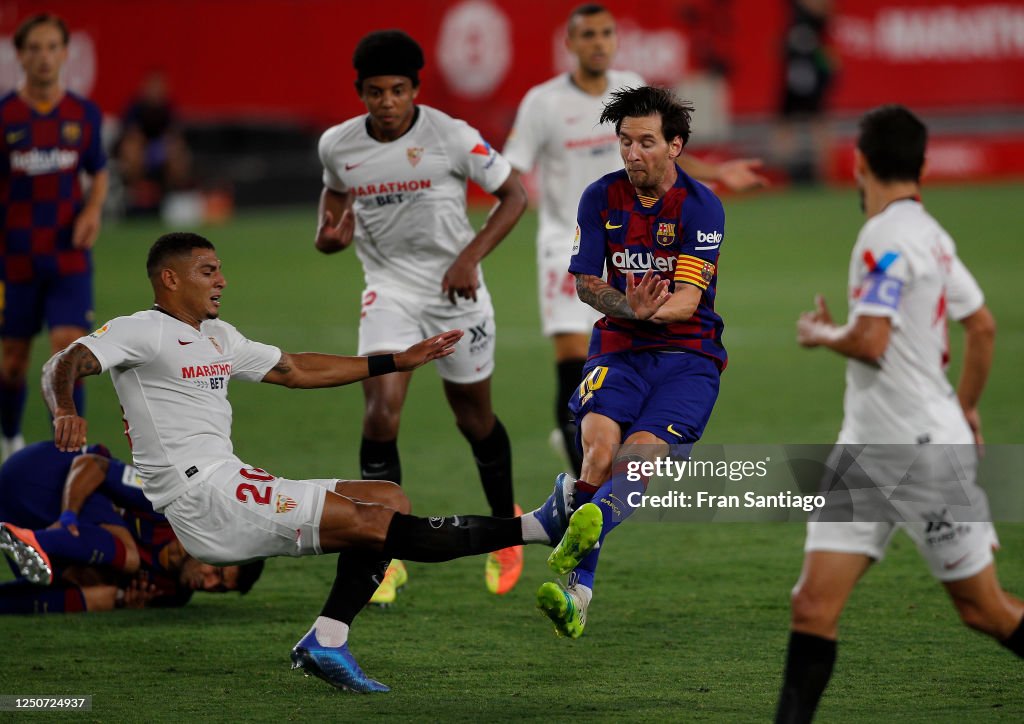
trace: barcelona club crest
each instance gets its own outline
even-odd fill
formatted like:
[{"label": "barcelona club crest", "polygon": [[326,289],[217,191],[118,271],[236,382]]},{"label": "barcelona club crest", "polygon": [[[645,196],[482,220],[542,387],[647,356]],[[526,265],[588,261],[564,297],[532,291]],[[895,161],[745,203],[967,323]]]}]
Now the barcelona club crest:
[{"label": "barcelona club crest", "polygon": [[713,278],[715,271],[715,265],[708,261],[704,261],[701,270],[701,277],[705,284],[710,284]]},{"label": "barcelona club crest", "polygon": [[62,124],[61,135],[63,142],[69,145],[77,145],[81,138],[82,134],[81,124],[74,121],[66,121]]},{"label": "barcelona club crest", "polygon": [[414,167],[419,163],[422,158],[424,150],[422,147],[409,147],[407,150],[407,157],[410,164]]},{"label": "barcelona club crest", "polygon": [[663,222],[659,222],[656,234],[656,240],[659,245],[666,246],[670,246],[675,240],[675,223]]}]

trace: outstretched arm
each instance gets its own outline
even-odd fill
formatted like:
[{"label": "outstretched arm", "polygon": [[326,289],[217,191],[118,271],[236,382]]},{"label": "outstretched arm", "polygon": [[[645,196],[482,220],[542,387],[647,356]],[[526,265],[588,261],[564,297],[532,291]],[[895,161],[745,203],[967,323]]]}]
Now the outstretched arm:
[{"label": "outstretched arm", "polygon": [[687,153],[681,156],[676,163],[690,176],[704,182],[712,181],[721,183],[733,191],[743,191],[769,185],[768,179],[757,171],[762,165],[762,161],[758,159],[736,159],[716,164],[706,162]]},{"label": "outstretched arm", "polygon": [[43,365],[41,381],[43,396],[53,418],[55,445],[62,451],[73,451],[85,444],[87,435],[87,424],[85,419],[79,416],[73,398],[74,383],[81,377],[98,374],[102,371],[100,363],[91,351],[83,345],[75,343],[52,357]]},{"label": "outstretched arm", "polygon": [[355,356],[344,356],[316,353],[283,353],[278,363],[264,377],[261,381],[293,388],[317,388],[341,386],[362,380],[375,375],[398,371],[411,371],[433,360],[448,356],[454,352],[454,346],[463,336],[462,330],[452,330],[420,342],[404,351],[391,355]]}]

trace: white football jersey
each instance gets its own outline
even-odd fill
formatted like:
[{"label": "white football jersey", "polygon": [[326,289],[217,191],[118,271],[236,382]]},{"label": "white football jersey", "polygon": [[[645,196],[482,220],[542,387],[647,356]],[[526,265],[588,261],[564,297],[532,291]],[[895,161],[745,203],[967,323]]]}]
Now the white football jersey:
[{"label": "white football jersey", "polygon": [[214,464],[237,460],[231,440],[232,410],[227,397],[229,379],[260,381],[281,358],[281,349],[248,340],[231,325],[219,320],[204,320],[199,330],[159,310],[148,310],[111,320],[94,332],[76,341],[93,352],[104,372],[109,370],[122,408],[134,463],[142,477],[144,493],[158,511],[184,492]]},{"label": "white football jersey", "polygon": [[391,142],[376,141],[367,131],[368,115],[353,118],[324,132],[318,145],[325,186],[338,192],[352,192],[357,223],[355,238],[356,251],[363,265],[366,287],[382,284],[400,285],[411,292],[441,298],[441,279],[458,254],[476,235],[466,215],[466,180],[472,179],[488,192],[494,192],[509,177],[511,166],[471,126],[429,106],[418,105],[418,115],[408,133]]},{"label": "white football jersey", "polygon": [[839,443],[924,443],[968,444],[974,440],[945,371],[949,357],[947,319],[961,320],[978,310],[985,301],[981,289],[956,254],[955,242],[917,200],[905,199],[894,202],[864,225],[855,244],[849,268],[849,318],[861,315],[890,317],[893,325],[888,345],[878,367],[851,359],[847,362],[844,416]]},{"label": "white football jersey", "polygon": [[553,255],[564,257],[567,270],[575,232],[579,199],[588,185],[606,174],[623,167],[614,126],[598,124],[598,120],[612,92],[622,88],[646,85],[641,77],[631,71],[608,71],[608,87],[602,96],[593,96],[583,91],[564,73],[529,90],[520,105],[503,153],[513,167],[526,173],[536,165],[539,169],[541,190],[538,232],[538,258]]}]

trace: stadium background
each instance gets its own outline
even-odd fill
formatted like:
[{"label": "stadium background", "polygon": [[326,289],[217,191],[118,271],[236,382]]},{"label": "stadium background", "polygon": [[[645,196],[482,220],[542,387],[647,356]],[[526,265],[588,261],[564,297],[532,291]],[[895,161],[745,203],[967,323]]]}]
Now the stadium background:
[{"label": "stadium background", "polygon": [[[537,718],[764,720],[770,718],[785,653],[788,592],[798,573],[803,532],[800,524],[636,525],[619,533],[605,556],[588,634],[578,642],[557,641],[533,607],[533,592],[546,577],[542,550],[530,550],[520,587],[498,601],[483,591],[480,559],[412,568],[413,582],[393,612],[366,611],[354,629],[353,646],[365,668],[395,688],[389,697],[347,698],[288,672],[287,651],[317,611],[334,572],[332,560],[273,561],[250,596],[199,596],[183,610],[0,621],[9,663],[0,677],[0,694],[95,694],[92,718],[103,721],[176,719],[191,715],[217,720],[393,717],[398,719]],[[68,81],[116,118],[148,70],[163,69],[196,150],[198,169],[231,189],[238,206],[235,218],[202,229],[218,244],[228,278],[224,315],[249,335],[294,350],[354,350],[361,273],[350,254],[322,258],[311,249],[319,171],[313,144],[320,129],[362,110],[351,85],[350,54],[357,37],[377,27],[403,27],[421,40],[427,53],[421,100],[470,121],[500,148],[524,90],[566,67],[559,40],[571,2],[392,2],[383,7],[322,0],[235,2],[90,0],[43,3],[0,0],[0,91],[18,80],[9,36],[22,17],[45,8],[66,17],[74,34]],[[982,409],[989,442],[1018,445],[1022,439],[1024,316],[1016,295],[1021,267],[1020,199],[1024,188],[1024,8],[1017,2],[836,1],[832,37],[840,68],[830,106],[829,181],[842,182],[855,116],[877,102],[902,101],[921,113],[935,130],[926,203],[957,239],[1000,324],[996,365]],[[780,170],[770,191],[726,198],[728,221],[719,298],[731,360],[705,441],[727,443],[830,442],[841,415],[842,363],[831,354],[802,352],[793,341],[794,320],[819,290],[841,311],[849,246],[862,220],[849,187],[790,188]],[[822,721],[1020,719],[1024,712],[1020,668],[1011,656],[964,629],[905,539],[855,594],[844,623],[838,670],[821,708]],[[787,5],[780,2],[607,2],[619,19],[622,46],[617,64],[705,99],[718,112],[697,118],[695,151],[715,155],[772,152]],[[539,334],[533,271],[534,216],[531,211],[485,266],[499,318],[496,407],[513,436],[518,500],[529,507],[542,499],[561,463],[547,445],[553,379],[549,345]],[[355,472],[362,400],[358,389],[298,393],[265,386],[235,385],[235,448],[245,460],[291,477]],[[415,379],[400,438],[409,494],[420,513],[477,512],[485,508],[466,445],[450,423],[435,373],[424,369]],[[97,246],[97,321],[145,306],[151,300],[142,271],[143,252],[164,227],[157,221],[110,221]],[[89,383],[91,436],[127,456],[115,397],[106,379]],[[1009,589],[1024,592],[1024,527],[1004,524],[1001,575]],[[25,424],[30,440],[48,435],[48,418],[34,393]],[[34,368],[46,357],[37,343]]]}]

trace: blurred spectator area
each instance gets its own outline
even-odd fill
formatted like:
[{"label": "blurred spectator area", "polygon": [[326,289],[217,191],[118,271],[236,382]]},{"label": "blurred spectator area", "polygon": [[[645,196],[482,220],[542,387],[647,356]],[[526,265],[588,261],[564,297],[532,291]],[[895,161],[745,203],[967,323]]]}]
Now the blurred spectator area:
[{"label": "blurred spectator area", "polygon": [[[572,60],[564,48],[565,21],[579,0],[392,0],[386,14],[334,0],[153,0],[135,4],[119,0],[50,0],[45,8],[66,18],[72,32],[66,81],[69,87],[93,98],[109,117],[121,117],[139,92],[148,71],[157,67],[164,73],[191,162],[192,185],[198,190],[219,189],[243,205],[315,203],[321,184],[315,141],[323,129],[365,111],[352,85],[351,50],[364,33],[384,27],[402,27],[421,42],[427,59],[419,100],[470,122],[495,148],[502,148],[521,99],[529,88],[571,68]],[[933,152],[943,177],[965,179],[1024,175],[1024,3],[1001,0],[830,0],[829,45],[835,56],[835,70],[821,116],[831,133],[824,154],[825,180],[843,179],[843,165],[856,118],[867,109],[885,102],[902,102],[924,117],[933,129]],[[618,21],[619,50],[615,65],[638,72],[649,82],[674,88],[697,103],[691,150],[698,154],[773,156],[785,70],[783,49],[794,0],[605,0]],[[0,1],[0,92],[16,86],[19,71],[10,37],[34,3]]]}]

